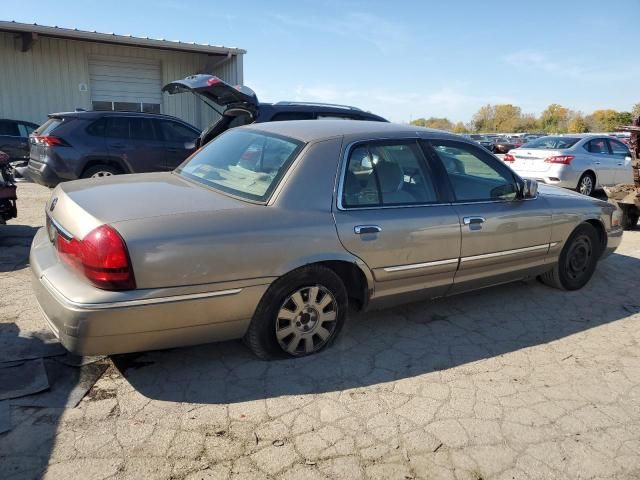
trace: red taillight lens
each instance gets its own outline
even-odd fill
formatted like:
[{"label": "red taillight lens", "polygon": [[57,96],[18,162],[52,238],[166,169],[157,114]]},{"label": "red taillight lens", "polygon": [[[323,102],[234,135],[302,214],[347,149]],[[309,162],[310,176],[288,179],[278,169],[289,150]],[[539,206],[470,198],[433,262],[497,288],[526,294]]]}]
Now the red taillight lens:
[{"label": "red taillight lens", "polygon": [[576,157],[573,155],[560,155],[558,156],[553,156],[549,157],[544,160],[545,163],[560,164],[570,165],[571,161]]},{"label": "red taillight lens", "polygon": [[506,162],[515,162],[515,158],[513,155],[509,154],[505,154],[503,158],[503,161]]},{"label": "red taillight lens", "polygon": [[71,146],[65,140],[59,137],[53,136],[36,136],[34,138],[37,143],[48,146]]},{"label": "red taillight lens", "polygon": [[81,270],[88,279],[97,287],[109,290],[135,289],[135,281],[126,245],[116,230],[109,226],[103,225],[93,230],[80,241],[73,239],[69,240],[58,234],[56,240],[57,249],[61,257],[71,265]]},{"label": "red taillight lens", "polygon": [[214,77],[209,78],[207,81],[208,86],[213,86],[218,84],[222,82],[218,77],[212,76]]}]

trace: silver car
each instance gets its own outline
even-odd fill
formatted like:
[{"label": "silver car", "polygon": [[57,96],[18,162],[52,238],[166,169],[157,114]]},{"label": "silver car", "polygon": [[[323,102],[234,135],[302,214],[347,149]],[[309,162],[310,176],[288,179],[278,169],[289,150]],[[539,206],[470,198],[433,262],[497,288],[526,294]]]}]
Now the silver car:
[{"label": "silver car", "polygon": [[623,183],[633,183],[630,153],[627,146],[613,137],[593,135],[584,136],[550,136],[542,137],[527,143],[519,148],[510,150],[503,160],[510,164],[511,168],[524,178],[532,178],[542,182],[576,190],[585,195],[592,195],[594,191],[603,187]]},{"label": "silver car", "polygon": [[205,146],[172,173],[152,173],[68,182],[57,186],[46,206],[47,226],[36,233],[30,255],[35,294],[48,324],[67,349],[78,354],[108,354],[166,348],[242,337],[259,358],[306,355],[319,351],[335,339],[345,321],[349,305],[362,309],[454,294],[501,283],[539,276],[547,284],[567,290],[579,289],[589,281],[599,260],[616,249],[623,233],[613,205],[568,191],[521,179],[503,163],[476,143],[445,132],[376,122],[325,120],[264,123],[232,129]]}]

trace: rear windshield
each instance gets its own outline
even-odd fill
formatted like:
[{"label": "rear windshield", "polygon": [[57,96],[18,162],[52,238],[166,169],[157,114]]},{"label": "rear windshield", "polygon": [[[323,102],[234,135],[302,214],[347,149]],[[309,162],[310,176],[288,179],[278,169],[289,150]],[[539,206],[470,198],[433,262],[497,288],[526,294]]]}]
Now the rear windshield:
[{"label": "rear windshield", "polygon": [[57,126],[61,124],[63,120],[60,118],[49,118],[48,120],[35,130],[34,130],[33,134],[37,136],[47,135],[53,131]]},{"label": "rear windshield", "polygon": [[530,141],[526,143],[526,148],[545,149],[564,149],[569,148],[576,144],[580,139],[579,137],[560,137],[547,136],[539,138]]},{"label": "rear windshield", "polygon": [[289,138],[239,129],[233,129],[218,137],[204,147],[178,168],[176,172],[181,175],[225,192],[255,201],[266,201],[290,165],[302,148],[302,143]]}]

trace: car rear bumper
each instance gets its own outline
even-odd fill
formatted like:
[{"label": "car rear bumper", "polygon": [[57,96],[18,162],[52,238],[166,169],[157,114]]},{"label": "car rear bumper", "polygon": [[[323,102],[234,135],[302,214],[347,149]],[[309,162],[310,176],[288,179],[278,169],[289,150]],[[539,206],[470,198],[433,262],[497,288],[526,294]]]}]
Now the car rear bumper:
[{"label": "car rear bumper", "polygon": [[68,351],[81,355],[115,354],[177,347],[240,338],[244,335],[257,305],[269,284],[237,286],[233,289],[228,285],[209,286],[207,291],[193,291],[189,293],[175,294],[175,289],[150,289],[120,292],[109,292],[92,287],[76,273],[58,262],[54,247],[49,240],[44,229],[40,229],[34,238],[30,256],[33,290],[47,324]]},{"label": "car rear bumper", "polygon": [[579,178],[570,169],[554,168],[550,168],[544,171],[530,171],[516,168],[513,169],[522,177],[534,179],[539,182],[571,189],[575,189],[577,186]]},{"label": "car rear bumper", "polygon": [[30,160],[26,167],[19,170],[22,176],[35,183],[49,187],[53,187],[66,180],[58,175],[51,166],[46,163],[37,162],[33,160]]},{"label": "car rear bumper", "polygon": [[603,253],[600,259],[603,259],[614,253],[621,243],[624,229],[621,225],[613,228],[607,232],[607,244]]}]

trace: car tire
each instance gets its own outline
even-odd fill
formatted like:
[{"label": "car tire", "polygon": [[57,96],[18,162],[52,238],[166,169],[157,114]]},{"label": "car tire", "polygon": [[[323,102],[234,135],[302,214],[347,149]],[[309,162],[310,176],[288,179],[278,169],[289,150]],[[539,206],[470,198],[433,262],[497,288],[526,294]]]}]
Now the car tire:
[{"label": "car tire", "polygon": [[343,282],[333,270],[320,265],[312,265],[297,269],[275,281],[269,288],[259,303],[243,340],[256,356],[264,360],[292,357],[299,357],[316,353],[330,345],[338,335],[346,318],[348,307],[348,295]]},{"label": "car tire", "polygon": [[100,165],[95,165],[85,170],[80,178],[99,178],[121,174],[122,172],[116,168],[112,166],[104,164],[98,164]]},{"label": "car tire", "polygon": [[542,282],[549,286],[564,290],[578,290],[588,283],[594,273],[601,250],[598,233],[593,226],[587,223],[581,223],[572,233],[566,242],[561,252],[557,263],[552,270],[543,274],[539,277]]},{"label": "car tire", "polygon": [[638,210],[635,206],[622,206],[622,215],[621,224],[625,230],[630,230],[634,229],[637,224],[640,217]]},{"label": "car tire", "polygon": [[589,172],[585,172],[580,178],[576,187],[576,191],[584,195],[591,196],[594,194],[595,190],[596,180],[594,175]]}]

